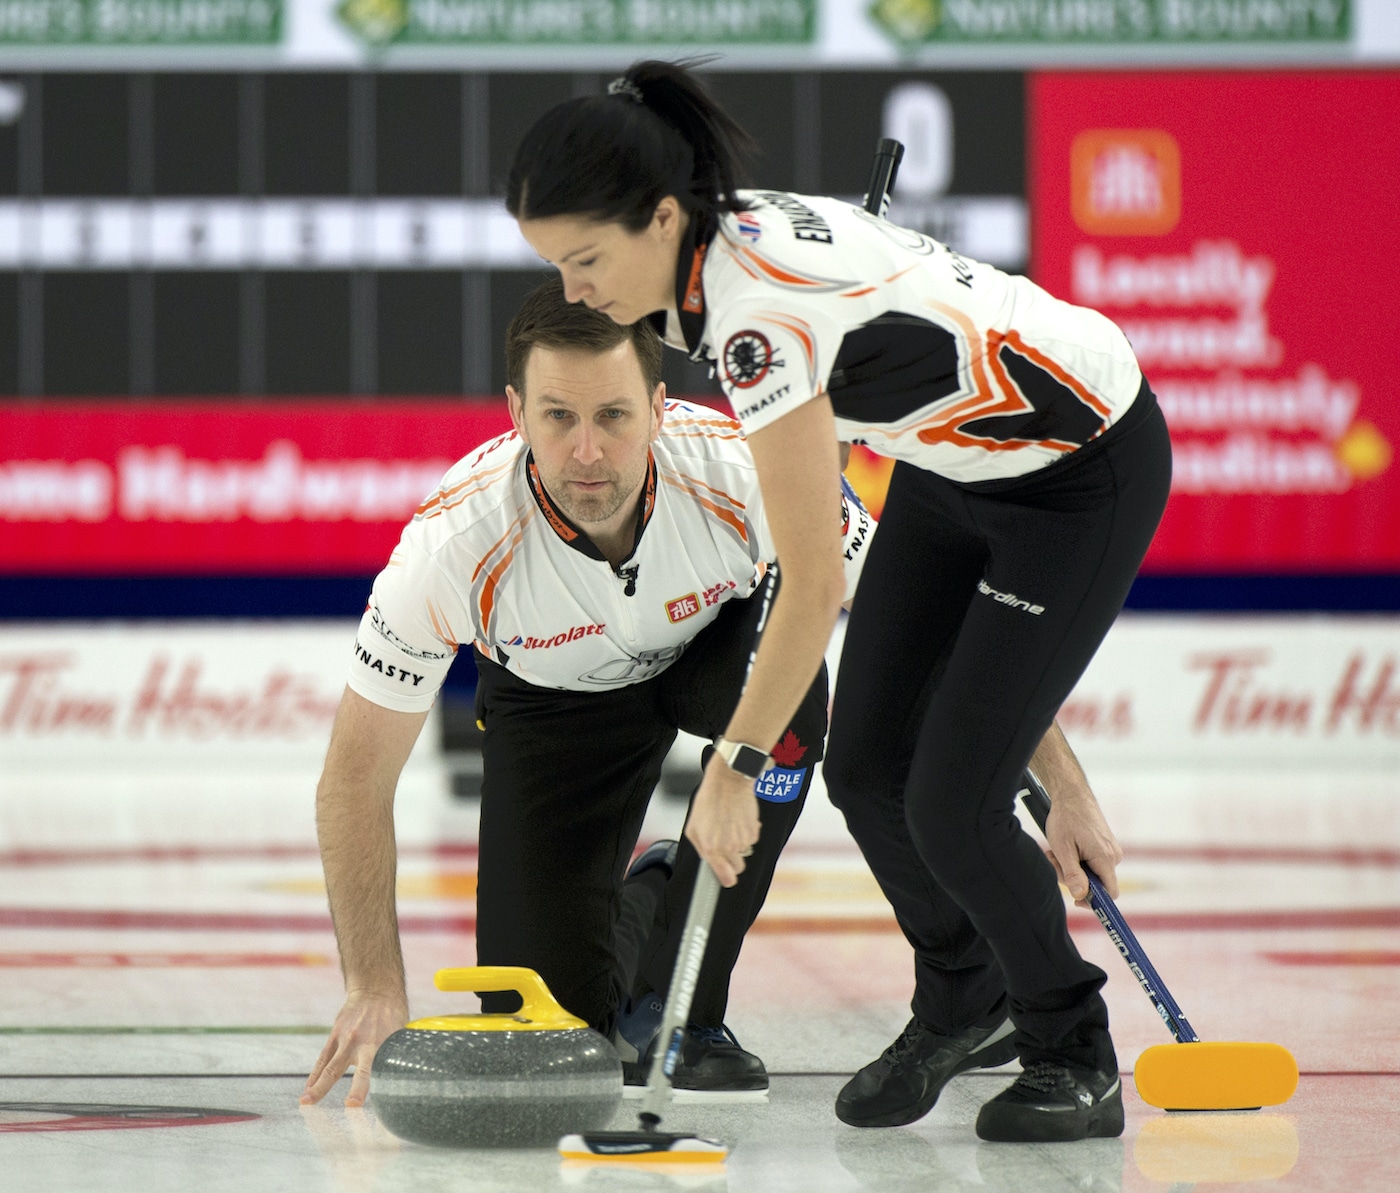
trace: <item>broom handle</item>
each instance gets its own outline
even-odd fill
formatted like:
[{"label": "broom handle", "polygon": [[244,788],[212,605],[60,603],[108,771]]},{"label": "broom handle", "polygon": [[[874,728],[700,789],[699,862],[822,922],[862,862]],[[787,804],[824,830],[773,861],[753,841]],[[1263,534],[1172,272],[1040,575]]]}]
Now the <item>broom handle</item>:
[{"label": "broom handle", "polygon": [[640,1118],[643,1123],[657,1124],[672,1092],[671,1080],[678,1060],[720,889],[717,877],[709,864],[702,860],[699,865],[694,888],[669,990],[662,1023],[655,1046]]},{"label": "broom handle", "polygon": [[[1085,865],[1090,888],[1089,905],[1178,1043],[1199,1042],[1199,1038],[1168,990],[1114,902],[1096,875]],[[1033,772],[1027,770],[1023,777],[1024,788],[1018,794],[1043,833],[1050,809],[1050,798]]]},{"label": "broom handle", "polygon": [[892,188],[904,153],[903,143],[890,138],[882,138],[878,144],[870,178],[863,204],[864,211],[881,218],[885,217],[889,203],[889,192]]}]

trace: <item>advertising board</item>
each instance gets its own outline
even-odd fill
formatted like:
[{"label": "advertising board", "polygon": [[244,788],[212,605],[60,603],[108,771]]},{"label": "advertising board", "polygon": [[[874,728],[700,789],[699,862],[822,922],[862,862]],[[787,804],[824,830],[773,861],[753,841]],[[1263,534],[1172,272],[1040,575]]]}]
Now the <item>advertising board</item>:
[{"label": "advertising board", "polygon": [[[21,624],[0,626],[0,745],[10,777],[25,769],[100,768],[232,764],[249,767],[319,768],[348,673],[355,633],[354,620],[202,624],[186,622]],[[422,761],[436,757],[439,732],[435,721],[421,735],[414,755]]]},{"label": "advertising board", "polygon": [[0,406],[0,574],[370,574],[383,568],[403,526],[450,465],[474,446],[511,428],[504,402],[411,403],[404,406],[300,403],[272,408],[229,404]]},{"label": "advertising board", "polygon": [[1149,571],[1394,571],[1400,568],[1400,412],[1388,350],[1398,306],[1387,263],[1400,249],[1400,176],[1386,151],[1400,122],[1400,75],[1298,72],[1038,74],[1030,79],[1032,276],[1055,295],[1101,310],[1123,327],[1166,414],[1174,445],[1173,495],[1147,561]]}]

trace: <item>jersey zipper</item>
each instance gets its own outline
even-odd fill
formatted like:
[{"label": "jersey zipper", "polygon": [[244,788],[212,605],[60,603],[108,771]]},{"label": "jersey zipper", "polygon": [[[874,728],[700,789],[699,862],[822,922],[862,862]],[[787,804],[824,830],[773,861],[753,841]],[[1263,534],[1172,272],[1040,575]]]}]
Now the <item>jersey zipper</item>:
[{"label": "jersey zipper", "polygon": [[633,604],[632,598],[635,597],[638,568],[635,563],[626,563],[613,570],[622,589],[621,598],[618,602],[619,610],[619,618],[624,628],[625,637],[629,647],[635,645],[636,638],[634,620],[632,612]]}]

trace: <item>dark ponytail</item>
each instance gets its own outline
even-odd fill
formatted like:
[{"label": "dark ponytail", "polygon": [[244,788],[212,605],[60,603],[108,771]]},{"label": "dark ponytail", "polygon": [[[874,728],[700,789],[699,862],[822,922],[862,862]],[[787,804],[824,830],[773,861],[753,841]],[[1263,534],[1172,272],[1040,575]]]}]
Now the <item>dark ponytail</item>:
[{"label": "dark ponytail", "polygon": [[609,94],[567,101],[548,111],[528,132],[517,149],[507,187],[507,208],[514,217],[531,219],[562,215],[580,215],[606,222],[618,222],[634,232],[647,226],[661,198],[672,193],[687,211],[736,211],[744,208],[734,195],[756,143],[711,97],[691,70],[705,59],[676,63],[651,60],[636,63],[613,84]]}]

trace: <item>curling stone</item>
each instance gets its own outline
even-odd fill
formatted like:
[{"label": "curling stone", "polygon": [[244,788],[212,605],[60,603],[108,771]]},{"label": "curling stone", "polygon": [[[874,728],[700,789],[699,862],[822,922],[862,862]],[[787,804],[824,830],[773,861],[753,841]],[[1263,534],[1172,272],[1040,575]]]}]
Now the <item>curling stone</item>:
[{"label": "curling stone", "polygon": [[520,1011],[508,1014],[464,1014],[418,1019],[384,1040],[373,1061],[371,1095],[373,1108],[386,1129],[407,1141],[445,1147],[516,1147],[556,1143],[562,1134],[595,1130],[606,1125],[621,1103],[623,1088],[621,1062],[610,1041],[558,1005],[539,974],[524,967],[476,967],[439,970],[434,979],[438,990],[470,992],[517,991],[524,1000]]}]

